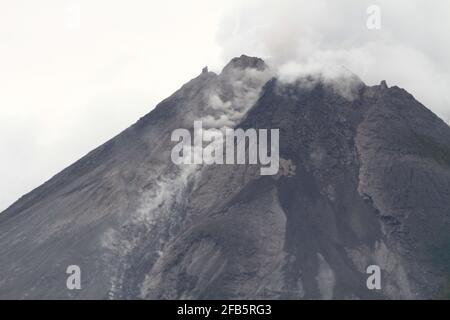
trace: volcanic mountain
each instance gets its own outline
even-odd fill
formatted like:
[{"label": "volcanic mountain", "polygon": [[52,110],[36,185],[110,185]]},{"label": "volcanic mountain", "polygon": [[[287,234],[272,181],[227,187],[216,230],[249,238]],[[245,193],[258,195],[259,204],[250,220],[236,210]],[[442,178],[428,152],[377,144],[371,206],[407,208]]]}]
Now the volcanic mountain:
[{"label": "volcanic mountain", "polygon": [[[403,89],[385,84],[366,86],[356,75],[342,74],[331,79],[320,75],[307,75],[288,81],[279,77],[259,58],[243,56],[232,59],[219,75],[206,69],[133,125],[20,199],[0,215],[0,299],[397,299],[449,298],[450,287],[450,127]],[[280,167],[277,175],[262,176],[257,164],[176,165],[171,161],[172,133],[177,128],[191,129],[197,119],[209,128],[279,129]],[[75,264],[81,268],[81,290],[68,290],[66,268]],[[381,268],[381,289],[370,290],[367,286],[367,267],[372,265]]]}]

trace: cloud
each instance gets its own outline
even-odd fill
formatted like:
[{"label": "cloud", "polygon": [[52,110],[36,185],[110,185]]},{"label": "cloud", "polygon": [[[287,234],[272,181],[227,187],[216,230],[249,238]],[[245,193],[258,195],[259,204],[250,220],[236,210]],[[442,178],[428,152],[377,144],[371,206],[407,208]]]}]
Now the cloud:
[{"label": "cloud", "polygon": [[[322,63],[302,63],[290,62],[280,66],[277,71],[277,78],[283,83],[294,83],[299,86],[309,89],[311,89],[319,82],[330,87],[338,94],[351,101],[357,97],[359,90],[363,84],[360,78],[347,69],[339,65]],[[281,86],[279,89],[282,90]]]},{"label": "cloud", "polygon": [[[397,85],[406,89],[429,108],[450,123],[450,96],[445,93],[450,86],[450,44],[446,30],[450,30],[450,21],[447,16],[450,11],[450,2],[443,0],[429,2],[421,0],[377,1],[345,0],[318,0],[314,1],[298,0],[261,0],[241,5],[223,19],[217,41],[222,45],[222,55],[225,60],[242,53],[264,57],[271,65],[280,70],[283,77],[295,76],[294,72],[305,73],[332,65],[345,67],[353,72],[369,85],[377,84],[382,80],[387,80],[388,85]],[[366,10],[371,5],[378,5],[381,10],[381,30],[369,30],[366,25],[368,16]]]}]

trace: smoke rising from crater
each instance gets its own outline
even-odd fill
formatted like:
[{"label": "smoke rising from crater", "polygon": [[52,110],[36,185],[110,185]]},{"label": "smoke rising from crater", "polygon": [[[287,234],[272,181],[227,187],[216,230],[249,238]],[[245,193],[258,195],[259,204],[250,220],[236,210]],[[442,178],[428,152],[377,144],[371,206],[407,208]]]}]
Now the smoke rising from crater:
[{"label": "smoke rising from crater", "polygon": [[[381,1],[329,1],[283,0],[279,1],[261,0],[248,3],[232,11],[223,21],[217,37],[225,60],[242,53],[259,56],[281,72],[283,76],[292,76],[295,72],[303,73],[320,69],[327,69],[331,66],[343,66],[357,75],[368,85],[378,84],[382,80],[387,80],[388,85],[397,85],[408,90],[419,100],[445,120],[450,122],[450,98],[445,93],[450,86],[450,43],[444,30],[450,30],[450,22],[447,18],[450,8],[450,2],[443,0],[428,2],[419,0]],[[381,10],[381,30],[369,30],[366,25],[369,16],[366,10],[371,5],[378,5]]]}]

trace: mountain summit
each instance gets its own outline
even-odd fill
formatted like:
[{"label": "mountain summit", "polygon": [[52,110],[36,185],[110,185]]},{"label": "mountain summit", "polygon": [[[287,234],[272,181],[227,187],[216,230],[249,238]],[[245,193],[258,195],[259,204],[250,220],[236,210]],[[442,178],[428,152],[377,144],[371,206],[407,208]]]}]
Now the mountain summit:
[{"label": "mountain summit", "polygon": [[[0,298],[107,299],[398,299],[448,298],[450,287],[450,127],[404,90],[387,84],[368,86],[359,81],[317,79],[310,77],[284,81],[274,76],[262,59],[244,56],[233,59],[219,75],[206,70],[186,84],[131,127],[93,151],[15,203],[0,215]],[[258,165],[175,165],[171,160],[171,133],[180,127],[192,130],[193,122],[200,120],[206,128],[280,129],[280,170],[276,176],[260,176]],[[66,268],[76,264],[81,270],[82,290],[68,290]],[[372,290],[366,284],[370,265],[381,269],[381,288]]]},{"label": "mountain summit", "polygon": [[253,69],[260,70],[260,71],[266,69],[267,67],[266,63],[261,59],[256,57],[251,57],[244,55],[240,55],[242,56],[234,58],[224,67],[223,71],[238,69],[242,69],[241,70],[249,68]]}]

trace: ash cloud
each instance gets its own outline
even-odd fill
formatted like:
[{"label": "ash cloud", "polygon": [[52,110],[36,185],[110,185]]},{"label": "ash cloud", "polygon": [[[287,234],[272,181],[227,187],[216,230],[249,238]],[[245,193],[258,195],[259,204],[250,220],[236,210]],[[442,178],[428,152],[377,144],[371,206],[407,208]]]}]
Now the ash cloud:
[{"label": "ash cloud", "polygon": [[[336,1],[324,0],[311,1],[301,0],[284,0],[278,1],[262,0],[248,2],[230,13],[223,21],[217,38],[222,47],[224,61],[243,52],[250,55],[261,56],[287,79],[295,75],[313,71],[332,80],[337,75],[327,73],[328,66],[341,66],[355,73],[368,85],[379,84],[381,80],[387,80],[389,85],[397,85],[407,90],[446,121],[450,123],[450,97],[445,93],[450,85],[450,43],[447,39],[446,30],[450,30],[450,21],[446,18],[450,10],[450,2],[443,0],[428,2],[419,0],[381,1],[340,0]],[[381,10],[381,30],[369,30],[366,25],[368,15],[366,11],[370,5],[378,5]],[[343,88],[344,94],[349,88]]]}]

